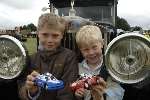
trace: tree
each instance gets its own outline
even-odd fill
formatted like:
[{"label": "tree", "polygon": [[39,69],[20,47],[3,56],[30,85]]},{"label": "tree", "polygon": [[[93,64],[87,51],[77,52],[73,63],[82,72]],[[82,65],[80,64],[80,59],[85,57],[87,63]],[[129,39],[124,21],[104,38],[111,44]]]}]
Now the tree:
[{"label": "tree", "polygon": [[37,27],[32,23],[31,23],[27,25],[27,29],[31,31],[36,31],[37,29]]},{"label": "tree", "polygon": [[20,31],[24,29],[22,28],[24,27],[20,26]]},{"label": "tree", "polygon": [[23,25],[22,30],[27,30],[27,26],[25,25]]},{"label": "tree", "polygon": [[139,26],[136,26],[132,28],[132,31],[141,31],[143,29]]},{"label": "tree", "polygon": [[116,25],[117,29],[121,29],[127,31],[131,30],[130,29],[130,26],[127,21],[123,18],[121,18],[117,16],[116,21]]}]

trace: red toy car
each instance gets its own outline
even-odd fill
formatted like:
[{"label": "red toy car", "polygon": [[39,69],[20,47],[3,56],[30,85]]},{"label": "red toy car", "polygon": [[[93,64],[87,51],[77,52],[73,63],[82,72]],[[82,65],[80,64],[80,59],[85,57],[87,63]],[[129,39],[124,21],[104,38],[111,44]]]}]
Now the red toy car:
[{"label": "red toy car", "polygon": [[80,88],[90,89],[90,87],[99,83],[99,76],[94,76],[86,74],[84,76],[80,76],[82,77],[78,80],[72,83],[70,86],[73,92],[74,91],[75,91]]}]

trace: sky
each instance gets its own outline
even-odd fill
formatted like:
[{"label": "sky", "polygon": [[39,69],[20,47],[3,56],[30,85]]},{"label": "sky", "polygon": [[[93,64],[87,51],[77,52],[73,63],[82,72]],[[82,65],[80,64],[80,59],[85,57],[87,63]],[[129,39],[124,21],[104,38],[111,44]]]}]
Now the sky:
[{"label": "sky", "polygon": [[150,29],[150,0],[119,0],[118,3],[118,16],[123,18],[127,20],[128,23],[132,26],[140,26],[144,29],[148,29],[146,28]]},{"label": "sky", "polygon": [[[26,24],[34,23],[36,26],[38,18],[42,13],[46,13],[41,10],[44,7],[48,7],[48,1],[50,0],[0,0],[0,28],[12,28],[15,26],[28,25]],[[140,26],[145,29],[149,28],[150,30],[150,0],[119,0],[118,3],[117,13],[119,17],[126,19],[128,23],[132,26]]]},{"label": "sky", "polygon": [[32,23],[37,24],[38,17],[43,13],[44,13],[41,9],[44,7],[48,7],[48,1],[50,0],[0,0],[0,28],[5,28],[7,29],[15,27],[13,26],[17,26],[26,25]]}]

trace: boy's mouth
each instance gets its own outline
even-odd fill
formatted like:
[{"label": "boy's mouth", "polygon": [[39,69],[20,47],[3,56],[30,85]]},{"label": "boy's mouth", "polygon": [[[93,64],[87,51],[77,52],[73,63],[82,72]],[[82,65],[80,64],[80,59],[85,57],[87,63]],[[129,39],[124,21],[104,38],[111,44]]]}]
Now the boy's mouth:
[{"label": "boy's mouth", "polygon": [[53,47],[55,45],[49,44],[48,43],[47,47]]},{"label": "boy's mouth", "polygon": [[46,48],[50,49],[54,47],[53,45],[47,45]]},{"label": "boy's mouth", "polygon": [[92,56],[87,57],[90,59],[94,59],[98,57],[94,55]]}]

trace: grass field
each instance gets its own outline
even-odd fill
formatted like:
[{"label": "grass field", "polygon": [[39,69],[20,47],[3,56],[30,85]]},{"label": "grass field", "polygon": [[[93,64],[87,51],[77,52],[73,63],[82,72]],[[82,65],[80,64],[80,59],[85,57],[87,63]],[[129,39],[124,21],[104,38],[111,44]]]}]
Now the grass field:
[{"label": "grass field", "polygon": [[29,55],[30,55],[37,51],[37,39],[35,38],[27,38],[27,41],[22,43],[26,44],[25,45],[29,53]]},{"label": "grass field", "polygon": [[143,35],[146,36],[150,41],[150,35]]}]

